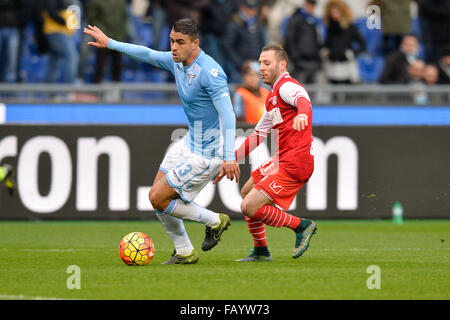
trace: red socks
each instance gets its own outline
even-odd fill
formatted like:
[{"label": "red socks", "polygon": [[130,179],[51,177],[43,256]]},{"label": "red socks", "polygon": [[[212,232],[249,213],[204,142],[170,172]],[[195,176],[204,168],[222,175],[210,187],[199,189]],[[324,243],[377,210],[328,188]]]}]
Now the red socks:
[{"label": "red socks", "polygon": [[297,217],[287,213],[272,205],[266,205],[261,207],[251,219],[257,221],[264,222],[264,223],[273,227],[287,227],[293,230],[300,225],[301,219]]},{"label": "red socks", "polygon": [[267,245],[265,230],[265,226],[264,222],[252,219],[252,218],[245,216],[245,219],[247,223],[248,229],[251,234],[253,238],[254,243],[254,247],[266,247]]}]

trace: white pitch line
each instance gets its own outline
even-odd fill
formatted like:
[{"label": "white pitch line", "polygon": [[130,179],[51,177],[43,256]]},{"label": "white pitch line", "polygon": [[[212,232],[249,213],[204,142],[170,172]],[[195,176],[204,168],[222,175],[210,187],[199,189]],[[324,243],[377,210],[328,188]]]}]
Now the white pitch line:
[{"label": "white pitch line", "polygon": [[0,294],[0,299],[7,300],[77,300],[79,299],[63,298],[50,297],[30,296],[26,296],[21,294],[19,295],[14,295]]},{"label": "white pitch line", "polygon": [[440,248],[398,248],[395,247],[391,248],[335,248],[337,249],[331,248],[319,248],[313,250],[322,251],[435,251],[446,250],[450,250],[450,247]]},{"label": "white pitch line", "polygon": [[[446,251],[450,250],[450,247],[436,248],[414,248],[408,247],[404,248],[396,247],[390,248],[314,248],[313,251],[351,251],[355,252],[382,251]],[[0,251],[10,251],[33,252],[63,253],[76,252],[113,252],[119,249],[94,249],[84,248],[86,249],[79,248],[75,248],[61,249],[57,248],[51,249],[32,249],[34,248],[26,249],[16,249],[0,248]],[[230,252],[243,251],[239,248],[226,248],[225,251]]]},{"label": "white pitch line", "polygon": [[90,252],[105,251],[109,251],[112,249],[107,250],[99,249],[76,249],[72,248],[66,249],[60,249],[56,248],[54,249],[19,249],[19,251],[23,251],[40,252],[78,252],[85,251]]},{"label": "white pitch line", "polygon": [[103,251],[101,252],[110,251],[115,251],[119,249],[91,249],[85,248],[87,249],[75,248],[61,249],[57,248],[51,249],[34,249],[32,248],[28,249],[22,248],[24,249],[15,249],[1,248],[0,251],[12,251],[33,252],[55,252],[59,253],[64,252],[84,252],[82,251],[89,252],[96,252]]}]

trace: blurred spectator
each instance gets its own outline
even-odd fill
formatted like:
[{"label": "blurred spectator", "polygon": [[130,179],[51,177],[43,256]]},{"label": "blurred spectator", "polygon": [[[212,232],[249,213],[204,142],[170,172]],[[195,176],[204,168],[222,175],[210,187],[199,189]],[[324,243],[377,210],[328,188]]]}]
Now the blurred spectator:
[{"label": "blurred spectator", "polygon": [[395,52],[389,55],[386,59],[385,67],[382,73],[380,78],[380,82],[384,84],[401,84],[408,83],[409,79],[408,70],[408,66],[418,58],[418,43],[417,39],[413,34],[404,36],[399,49]]},{"label": "blurred spectator", "polygon": [[410,7],[412,0],[378,0],[374,2],[381,8],[381,18],[383,38],[383,47],[384,55],[386,56],[398,49],[404,35],[411,33],[411,11]]},{"label": "blurred spectator", "polygon": [[225,52],[227,56],[231,61],[231,69],[228,75],[230,81],[235,83],[240,81],[240,71],[244,62],[247,60],[258,60],[261,51],[265,44],[265,40],[264,29],[259,20],[258,11],[258,0],[241,0],[239,8],[239,12],[233,15],[227,25],[225,36],[223,40]]},{"label": "blurred spectator", "polygon": [[78,52],[76,48],[74,40],[72,36],[77,29],[72,28],[68,28],[67,23],[68,19],[72,18],[66,8],[72,4],[72,2],[68,0],[43,0],[45,3],[43,14],[43,32],[46,37],[50,54],[48,80],[50,82],[57,82],[60,67],[62,66],[64,70],[64,75],[63,82],[68,83],[74,83],[77,75],[78,59]]},{"label": "blurred spectator", "polygon": [[161,0],[152,0],[148,9],[148,13],[151,18],[152,27],[153,45],[153,49],[161,51],[166,50],[169,48],[162,48],[162,34],[164,26],[167,24],[167,17],[165,5],[165,2]]},{"label": "blurred spectator", "polygon": [[409,65],[407,69],[409,77],[409,83],[422,83],[425,69],[425,63],[421,60],[417,59],[410,64]]},{"label": "blurred spectator", "polygon": [[163,0],[166,6],[168,21],[171,28],[174,23],[178,20],[182,18],[190,18],[194,20],[199,25],[201,20],[200,14],[200,10],[208,6],[210,1],[211,0],[197,0],[193,1],[189,0]]},{"label": "blurred spectator", "polygon": [[[86,71],[89,67],[87,60],[89,52],[89,45],[87,44],[89,41],[88,35],[82,32],[79,47],[79,61],[78,66],[77,77],[81,83],[85,76]],[[86,28],[88,24],[87,17],[87,4],[90,0],[80,0],[79,3],[81,15],[80,20],[80,29]]]},{"label": "blurred spectator", "polygon": [[221,40],[225,33],[225,27],[229,19],[238,9],[236,0],[211,0],[209,5],[202,10],[200,28],[201,45],[203,50],[212,57],[224,68],[225,72],[229,71],[227,67],[228,62],[225,55],[222,40]]},{"label": "blurred spectator", "polygon": [[423,46],[424,50],[425,60],[428,63],[437,63],[437,59],[436,54],[431,42],[430,25],[431,22],[425,7],[425,5],[428,0],[415,0],[418,6],[419,36],[419,41]]},{"label": "blurred spectator", "polygon": [[0,82],[5,82],[12,83],[17,81],[18,77],[17,67],[19,59],[20,30],[25,24],[27,17],[24,8],[27,8],[23,0],[0,0],[0,58],[2,62],[0,65]]},{"label": "blurred spectator", "polygon": [[[126,41],[132,43],[139,43],[140,40],[134,19],[133,11],[132,6],[133,0],[125,0],[126,4],[125,6],[126,16]],[[154,43],[154,37],[152,37]],[[153,25],[152,28],[153,30]]]},{"label": "blurred spectator", "polygon": [[432,63],[438,63],[438,60],[441,55],[441,50],[450,44],[450,1],[446,0],[415,0],[418,2],[421,34],[421,40],[425,48],[425,53],[426,61]]},{"label": "blurred spectator", "polygon": [[161,5],[165,5],[163,0],[128,0],[129,4],[130,4],[131,10],[132,15],[136,17],[145,20],[143,21],[147,20],[149,14],[151,10],[150,7],[156,4],[157,6]]},{"label": "blurred spectator", "polygon": [[[365,41],[361,34],[353,23],[353,16],[350,8],[346,3],[341,0],[331,0],[326,4],[324,16],[324,22],[328,27],[326,39],[323,52],[325,63],[324,69],[327,80],[331,83],[344,83],[349,84],[359,82],[359,71],[355,56],[365,50]],[[354,46],[355,42],[357,45],[356,49]]]},{"label": "blurred spectator", "polygon": [[243,81],[241,85],[237,88],[234,96],[233,103],[237,120],[244,121],[250,124],[256,124],[259,120],[264,112],[265,108],[265,102],[266,98],[269,93],[269,90],[261,86],[260,74],[259,69],[259,65],[257,61],[249,60],[244,63],[242,69],[242,77]]},{"label": "blurred spectator", "polygon": [[423,79],[426,84],[428,85],[432,85],[437,84],[439,77],[439,71],[437,67],[435,65],[431,64],[426,64],[424,70],[423,75]]},{"label": "blurred spectator", "polygon": [[298,9],[291,17],[288,24],[285,41],[285,48],[292,66],[291,75],[302,83],[312,83],[316,82],[316,73],[320,70],[321,66],[320,48],[321,46],[319,38],[318,25],[318,19],[313,15],[316,5],[316,0],[306,0],[303,6]]},{"label": "blurred spectator", "polygon": [[[439,79],[439,71],[437,67],[433,64],[427,64],[424,69],[423,75],[423,79],[426,86],[431,86],[437,84]],[[426,93],[426,98],[423,98],[421,102],[426,103],[433,100],[433,95],[431,94]]]},{"label": "blurred spectator", "polygon": [[412,97],[415,104],[426,104],[428,101],[428,97],[425,91],[424,75],[425,67],[425,63],[421,60],[417,59],[410,64],[407,69],[409,77],[409,84],[411,85]]},{"label": "blurred spectator", "polygon": [[[87,12],[88,24],[96,26],[106,33],[106,35],[118,41],[125,41],[127,34],[127,23],[126,0],[90,0],[87,7]],[[94,83],[99,83],[103,80],[105,63],[111,58],[112,64],[112,79],[117,82],[121,80],[122,62],[122,55],[118,51],[103,49],[95,51],[97,52],[96,61],[96,65],[93,79]]]},{"label": "blurred spectator", "polygon": [[36,42],[37,48],[40,54],[45,54],[49,52],[49,46],[46,37],[43,30],[43,22],[44,24],[43,14],[42,14],[45,9],[45,4],[46,6],[45,0],[35,0],[30,3],[29,9],[30,8],[31,21],[34,27],[34,32],[33,36]]},{"label": "blurred spectator", "polygon": [[259,19],[264,30],[264,42],[267,43],[271,42],[269,26],[270,13],[272,9],[277,2],[277,0],[259,0]]},{"label": "blurred spectator", "polygon": [[299,0],[276,0],[270,8],[267,18],[267,26],[269,35],[270,43],[276,43],[282,45],[284,41],[285,34],[283,34],[283,27],[285,24],[286,19],[290,19],[289,18],[299,6]]},{"label": "blurred spectator", "polygon": [[441,84],[450,84],[450,46],[446,47],[444,47],[441,51],[441,57],[440,57],[438,66],[439,72],[439,76],[438,83]]}]

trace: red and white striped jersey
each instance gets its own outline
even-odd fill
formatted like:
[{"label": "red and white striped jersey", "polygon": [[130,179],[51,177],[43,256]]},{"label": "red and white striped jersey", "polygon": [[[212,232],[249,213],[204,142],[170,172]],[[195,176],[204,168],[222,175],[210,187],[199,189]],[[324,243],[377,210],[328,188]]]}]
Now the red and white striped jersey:
[{"label": "red and white striped jersey", "polygon": [[314,164],[314,159],[311,153],[312,135],[312,110],[311,103],[306,111],[308,118],[308,126],[303,130],[298,131],[293,129],[293,119],[298,114],[297,105],[298,98],[305,98],[310,102],[309,95],[303,86],[286,72],[281,75],[274,84],[272,90],[269,94],[266,100],[265,111],[255,128],[255,133],[261,136],[267,136],[274,128],[275,140],[277,144],[274,159],[278,159],[279,166],[292,177],[300,181],[304,181],[309,178],[310,172],[306,176],[306,171],[310,171]]}]

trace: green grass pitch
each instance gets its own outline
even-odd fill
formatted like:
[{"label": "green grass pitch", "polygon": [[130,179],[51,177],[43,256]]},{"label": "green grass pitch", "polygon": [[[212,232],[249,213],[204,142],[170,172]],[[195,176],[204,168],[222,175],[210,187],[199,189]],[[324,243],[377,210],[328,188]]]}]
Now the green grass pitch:
[{"label": "green grass pitch", "polygon": [[[268,244],[275,261],[268,263],[238,263],[233,261],[249,254],[248,250],[253,245],[244,220],[232,220],[232,224],[216,247],[206,253],[200,250],[205,228],[199,224],[187,222],[186,227],[193,243],[200,255],[200,261],[194,265],[161,265],[170,255],[173,249],[171,241],[158,221],[98,221],[34,222],[4,221],[0,223],[0,299],[151,299],[158,300],[225,299],[252,300],[347,299],[450,299],[449,257],[450,253],[450,220],[430,221],[407,221],[402,225],[394,225],[388,221],[318,221],[319,232],[313,237],[310,249],[299,259],[290,258],[295,239],[292,230],[267,227]],[[124,265],[118,254],[118,245],[122,237],[133,230],[148,233],[155,243],[156,253],[151,263],[141,267]],[[71,264],[80,267],[80,289],[68,289],[66,282],[71,275],[66,270]],[[367,280],[372,274],[366,271],[371,264],[380,267],[380,289],[368,289]]]}]

